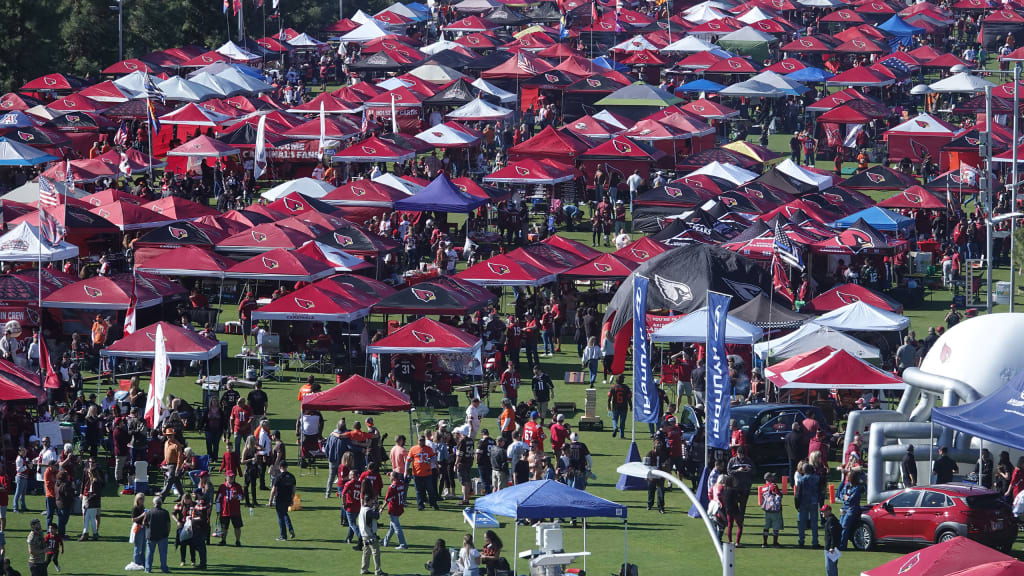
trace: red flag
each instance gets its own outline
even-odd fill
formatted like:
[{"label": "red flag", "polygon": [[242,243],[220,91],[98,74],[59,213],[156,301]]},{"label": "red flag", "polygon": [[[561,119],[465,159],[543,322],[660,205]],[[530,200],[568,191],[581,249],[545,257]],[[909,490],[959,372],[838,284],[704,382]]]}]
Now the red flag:
[{"label": "red flag", "polygon": [[241,0],[233,0],[233,15],[237,16],[238,12],[242,9],[242,4]]},{"label": "red flag", "polygon": [[596,1],[592,4],[591,11],[592,23],[591,21],[592,26],[597,24],[598,20],[597,5]]},{"label": "red flag", "polygon": [[132,277],[132,288],[129,302],[129,306],[126,313],[123,332],[126,336],[135,332],[136,330],[136,306],[137,302],[136,289],[136,278],[133,272]]},{"label": "red flag", "polygon": [[43,387],[49,389],[59,389],[61,383],[58,375],[55,371],[50,361],[48,351],[44,339],[40,333],[39,344],[40,348],[39,355],[41,375],[45,375],[43,382]]},{"label": "red flag", "polygon": [[787,274],[787,272],[780,259],[773,259],[773,289],[777,295],[789,301],[791,306],[794,301],[795,297],[790,287],[790,283]]}]

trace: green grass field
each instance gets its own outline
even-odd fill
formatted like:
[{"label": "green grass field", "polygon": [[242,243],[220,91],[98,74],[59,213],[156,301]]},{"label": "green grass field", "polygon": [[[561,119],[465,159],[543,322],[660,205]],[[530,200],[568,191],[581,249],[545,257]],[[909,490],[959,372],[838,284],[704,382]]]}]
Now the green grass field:
[{"label": "green grass field", "polygon": [[[594,455],[594,469],[597,475],[588,488],[593,493],[629,506],[629,530],[625,538],[621,521],[596,519],[589,524],[586,546],[592,554],[586,564],[591,574],[607,575],[618,571],[628,542],[629,561],[640,565],[640,574],[718,574],[721,570],[702,523],[685,515],[690,504],[678,490],[667,493],[668,514],[646,511],[646,491],[620,492],[615,489],[615,467],[623,462],[629,445],[605,431],[581,433]],[[323,499],[326,470],[321,466],[317,474],[292,468],[298,477],[303,509],[292,514],[297,540],[276,543],[277,525],[274,511],[263,507],[244,514],[243,547],[209,547],[209,572],[217,574],[263,574],[296,573],[349,575],[359,573],[359,554],[341,542],[346,534],[339,524],[339,499]],[[117,574],[131,559],[132,545],[128,543],[130,496],[115,496],[111,486],[104,497],[100,541],[80,543],[74,540],[83,525],[80,515],[71,519],[63,566],[69,574]],[[736,574],[765,576],[820,573],[824,569],[821,551],[796,548],[795,512],[790,495],[783,501],[787,525],[781,540],[784,549],[760,549],[762,515],[754,496],[749,507],[744,545],[736,554]],[[444,538],[450,546],[458,545],[467,529],[455,500],[443,503],[441,512],[417,512],[413,505],[402,518],[409,546],[407,551],[385,550],[382,554],[383,569],[389,574],[425,574],[424,563],[436,538]],[[295,393],[307,374],[287,370],[280,381],[267,382],[273,428],[283,430],[292,462],[297,454],[293,433],[298,407]],[[5,551],[16,569],[28,575],[26,536],[28,524],[44,506],[41,496],[30,496],[31,514],[8,514]],[[584,386],[563,384],[562,373],[579,366],[571,343],[559,354],[542,362],[556,382],[555,399],[583,404]],[[952,298],[948,291],[929,292],[924,308],[906,311],[920,337],[931,326],[939,326]],[[914,549],[909,547],[889,547],[871,553],[849,552],[840,561],[840,574],[857,574]],[[390,434],[387,449],[398,434],[408,433],[408,420],[405,414],[387,414],[375,417],[379,429]],[[201,391],[192,378],[173,378],[167,392],[194,402],[201,401]],[[565,527],[565,548],[571,552],[583,549],[583,529]],[[505,519],[498,532],[506,546],[504,555],[512,561],[513,525]],[[521,529],[519,550],[526,550],[533,541],[533,530]],[[198,433],[190,433],[187,440],[201,454],[206,444]],[[788,136],[777,135],[771,138],[772,149],[785,150]],[[240,350],[241,337],[225,335],[232,355]],[[328,429],[338,416],[347,416],[350,424],[358,417],[352,414],[325,414]],[[169,551],[171,571],[194,569],[178,567],[177,552]],[[638,434],[638,446],[645,453],[651,445],[645,434]],[[565,236],[589,243],[589,232],[576,232]],[[224,364],[226,373],[240,374],[232,359]],[[995,280],[1006,280],[1010,272],[1004,268],[996,271]],[[495,429],[496,410],[487,418],[486,425]],[[221,320],[234,318],[234,306],[229,306]],[[453,413],[461,419],[466,399],[461,397],[463,405]],[[334,377],[322,376],[322,382],[329,387]],[[215,485],[223,481],[222,475],[214,474]],[[518,573],[527,573],[526,565],[520,563]],[[579,412],[569,419],[575,424]]]}]

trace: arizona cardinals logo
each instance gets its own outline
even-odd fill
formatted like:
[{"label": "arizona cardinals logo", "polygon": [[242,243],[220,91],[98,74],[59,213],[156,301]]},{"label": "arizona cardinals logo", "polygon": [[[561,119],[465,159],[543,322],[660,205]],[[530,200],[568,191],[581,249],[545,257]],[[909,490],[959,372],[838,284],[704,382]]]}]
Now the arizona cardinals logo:
[{"label": "arizona cardinals logo", "polygon": [[443,132],[437,131],[433,131],[432,130],[431,135],[437,138],[443,138],[444,134]]},{"label": "arizona cardinals logo", "polygon": [[611,272],[613,268],[611,265],[604,263],[594,263],[595,269],[602,273],[606,273]]},{"label": "arizona cardinals logo", "polygon": [[617,139],[612,141],[613,147],[619,152],[623,154],[631,153],[632,149],[630,145],[626,142]]},{"label": "arizona cardinals logo", "polygon": [[728,63],[731,68],[735,69],[739,69],[743,66],[738,62],[734,60],[729,60]]},{"label": "arizona cardinals logo", "polygon": [[869,172],[864,173],[870,181],[877,184],[884,182],[884,176],[880,174]]},{"label": "arizona cardinals logo", "polygon": [[1005,19],[1012,20],[1016,20],[1017,18],[1017,14],[1013,12],[1004,10],[1003,9],[1002,14]]},{"label": "arizona cardinals logo", "polygon": [[19,138],[23,141],[30,141],[34,140],[34,136],[30,133],[19,131],[18,130],[17,134]]},{"label": "arizona cardinals logo", "polygon": [[545,74],[544,76],[547,81],[551,83],[555,83],[559,82],[559,77],[555,75],[551,74]]},{"label": "arizona cardinals logo", "polygon": [[431,344],[435,342],[435,338],[431,334],[412,330],[411,333],[416,339],[422,343],[427,344]]},{"label": "arizona cardinals logo", "polygon": [[792,63],[786,62],[782,62],[781,66],[783,69],[792,71],[795,70],[796,66]]},{"label": "arizona cardinals logo", "polygon": [[800,39],[802,40],[799,40],[800,45],[804,47],[809,48],[813,47],[813,42],[809,40],[804,39]]},{"label": "arizona cardinals logo", "polygon": [[348,236],[336,233],[334,233],[334,237],[337,244],[344,247],[352,245],[354,243],[352,238]]},{"label": "arizona cardinals logo", "polygon": [[436,295],[432,291],[424,289],[416,288],[411,288],[411,291],[414,297],[423,302],[432,302],[436,300]]},{"label": "arizona cardinals logo", "polygon": [[637,41],[638,40],[633,40],[632,42],[631,40],[631,45],[638,48],[642,46],[641,42]]},{"label": "arizona cardinals logo", "polygon": [[911,138],[909,142],[913,153],[918,159],[923,158],[925,154],[929,153],[927,146]]},{"label": "arizona cardinals logo", "polygon": [[675,198],[681,197],[683,195],[683,191],[679,188],[673,187],[665,187],[665,191],[668,196]]},{"label": "arizona cardinals logo", "polygon": [[587,79],[587,84],[592,87],[596,88],[601,86],[601,81],[596,79]]},{"label": "arizona cardinals logo", "polygon": [[714,22],[710,22],[709,24],[708,22],[708,28],[714,30],[719,30],[722,26],[718,23]]},{"label": "arizona cardinals logo", "polygon": [[723,196],[719,198],[726,206],[734,207],[738,204],[736,199],[731,197]]},{"label": "arizona cardinals logo", "polygon": [[152,210],[157,213],[159,214],[163,214],[163,209],[160,207],[153,207]]},{"label": "arizona cardinals logo", "polygon": [[696,104],[691,106],[693,110],[697,112],[701,112],[705,111],[705,107],[702,105],[696,105]]},{"label": "arizona cardinals logo", "polygon": [[101,203],[99,199],[95,198],[90,198],[89,203],[95,206],[101,206]]},{"label": "arizona cardinals logo", "polygon": [[944,343],[943,347],[940,353],[940,362],[945,363],[950,358],[951,354],[951,350],[948,344]]},{"label": "arizona cardinals logo", "polygon": [[843,204],[844,200],[843,196],[833,193],[829,193],[823,192],[822,196],[832,204],[838,206]]},{"label": "arizona cardinals logo", "polygon": [[314,308],[315,306],[314,302],[312,301],[295,297],[294,300],[297,305],[301,308],[306,310]]},{"label": "arizona cardinals logo", "polygon": [[362,146],[361,148],[364,153],[369,154],[371,155],[376,154],[376,149],[372,147],[368,146]]},{"label": "arizona cardinals logo", "polygon": [[631,248],[631,252],[636,259],[642,260],[646,260],[651,257],[650,253],[644,250],[639,249]]},{"label": "arizona cardinals logo", "polygon": [[530,170],[526,168],[520,166],[516,166],[515,168],[517,173],[523,176],[527,176],[530,174]]},{"label": "arizona cardinals logo", "polygon": [[352,187],[354,188],[351,188],[351,192],[354,196],[361,197],[362,197],[366,195],[366,191],[364,189],[356,187]]},{"label": "arizona cardinals logo", "polygon": [[73,108],[77,107],[77,103],[75,101],[68,99],[63,99],[64,106],[68,108]]},{"label": "arizona cardinals logo", "polygon": [[43,83],[49,86],[55,86],[57,83],[56,79],[48,76],[43,77]]},{"label": "arizona cardinals logo", "polygon": [[949,179],[954,183],[958,184],[962,184],[966,181],[958,174],[949,174]]},{"label": "arizona cardinals logo", "polygon": [[918,194],[910,192],[904,192],[904,197],[910,202],[916,204],[922,204],[923,200],[922,196]]},{"label": "arizona cardinals logo", "polygon": [[703,183],[699,180],[696,179],[692,180],[689,178],[684,178],[684,182],[685,182],[689,185],[698,187],[703,189],[704,187]]},{"label": "arizona cardinals logo", "polygon": [[929,124],[925,121],[921,120],[915,120],[915,124],[920,127],[923,128],[928,128]]},{"label": "arizona cardinals logo", "polygon": [[884,9],[884,5],[876,3],[871,3],[871,8],[877,11],[880,11]]},{"label": "arizona cardinals logo", "polygon": [[870,235],[864,231],[854,228],[849,228],[838,236],[837,240],[842,245],[851,249],[855,254],[866,248],[870,248],[874,246]]},{"label": "arizona cardinals logo", "polygon": [[524,46],[529,46],[531,45],[531,41],[528,39],[523,39],[519,42]]},{"label": "arizona cardinals logo", "polygon": [[267,238],[267,234],[253,230],[251,233],[251,235],[256,242],[264,242]]},{"label": "arizona cardinals logo", "polygon": [[976,138],[969,137],[965,137],[966,142],[970,145],[973,146],[978,146],[980,143],[980,139]]},{"label": "arizona cardinals logo", "polygon": [[87,285],[83,286],[85,294],[92,298],[98,298],[102,296],[102,291],[99,289]]},{"label": "arizona cardinals logo", "polygon": [[211,63],[213,62],[213,58],[209,56],[203,56],[202,55],[201,60],[206,63]]},{"label": "arizona cardinals logo", "polygon": [[67,114],[69,115],[65,115],[65,117],[68,121],[70,123],[80,123],[81,121],[81,117],[76,114]]},{"label": "arizona cardinals logo", "polygon": [[472,44],[477,44],[481,41],[478,37],[472,36],[468,38],[467,37],[468,42]]},{"label": "arizona cardinals logo", "polygon": [[501,276],[506,275],[510,273],[510,269],[507,265],[494,263],[488,263],[488,268],[495,274]]},{"label": "arizona cardinals logo", "polygon": [[109,211],[105,209],[101,209],[98,214],[102,217],[105,218],[109,219],[110,215]]},{"label": "arizona cardinals logo", "polygon": [[855,47],[862,48],[860,49],[866,48],[867,45],[863,41],[854,39],[852,43]]},{"label": "arizona cardinals logo", "polygon": [[285,207],[294,212],[304,211],[306,207],[305,204],[294,199],[285,197],[284,200]]},{"label": "arizona cardinals logo", "polygon": [[151,332],[147,331],[146,333],[145,331],[145,335],[150,341],[155,343],[156,339],[156,335],[155,332]]},{"label": "arizona cardinals logo", "polygon": [[262,262],[265,267],[272,270],[279,267],[279,262],[275,260],[266,257],[262,257]]},{"label": "arizona cardinals logo", "polygon": [[601,25],[602,28],[607,30],[612,28],[612,25],[606,22],[602,22]]},{"label": "arizona cardinals logo", "polygon": [[682,282],[667,279],[655,273],[654,277],[656,285],[664,298],[671,303],[677,306],[693,300],[692,290],[689,285]]},{"label": "arizona cardinals logo", "polygon": [[839,17],[843,19],[847,19],[851,18],[851,16],[849,12],[845,11],[839,11]]},{"label": "arizona cardinals logo", "polygon": [[763,30],[767,31],[771,29],[771,27],[768,22],[762,21],[761,21],[754,24],[758,25],[757,26]]},{"label": "arizona cardinals logo", "polygon": [[173,238],[178,239],[182,239],[187,238],[188,234],[187,230],[170,226],[168,229],[169,233]]},{"label": "arizona cardinals logo", "polygon": [[920,560],[920,553],[916,553],[916,554],[906,561],[899,569],[897,573],[899,574],[903,574],[911,570],[914,566],[918,564]]},{"label": "arizona cardinals logo", "polygon": [[723,280],[730,289],[740,298],[745,301],[749,301],[761,293],[762,289],[758,286],[753,284],[731,280],[727,278],[723,278]]},{"label": "arizona cardinals logo", "polygon": [[134,63],[130,62],[126,62],[125,65],[126,69],[133,70],[133,71],[138,69],[138,65]]}]

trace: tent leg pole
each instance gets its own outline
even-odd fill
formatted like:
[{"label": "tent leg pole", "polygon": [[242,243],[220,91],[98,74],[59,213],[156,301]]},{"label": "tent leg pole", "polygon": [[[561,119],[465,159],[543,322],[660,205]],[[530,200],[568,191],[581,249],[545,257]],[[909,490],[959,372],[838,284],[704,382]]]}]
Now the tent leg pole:
[{"label": "tent leg pole", "polygon": [[[587,520],[585,516],[582,520],[583,530],[583,551],[586,552],[587,550],[586,540],[587,526]],[[586,571],[587,561],[587,557],[583,555],[583,566],[584,574]]]},{"label": "tent leg pole", "polygon": [[929,446],[929,483],[933,483],[931,479],[934,472],[933,450],[934,442],[934,423],[930,421]]},{"label": "tent leg pole", "polygon": [[624,522],[624,564],[628,565],[628,520]]},{"label": "tent leg pole", "polygon": [[513,567],[513,575],[518,574],[516,570],[517,562],[519,554],[518,547],[518,518],[515,519],[514,538],[514,544]]}]

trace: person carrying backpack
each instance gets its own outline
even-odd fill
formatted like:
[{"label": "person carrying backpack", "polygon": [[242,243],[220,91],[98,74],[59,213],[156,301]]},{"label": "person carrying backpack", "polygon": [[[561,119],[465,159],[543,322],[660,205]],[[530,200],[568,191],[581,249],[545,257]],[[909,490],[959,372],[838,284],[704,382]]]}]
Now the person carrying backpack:
[{"label": "person carrying backpack", "polygon": [[773,531],[773,547],[780,547],[778,540],[780,532],[783,528],[782,501],[782,494],[775,481],[775,475],[769,472],[764,475],[765,484],[759,488],[759,499],[761,507],[765,514],[762,549],[767,547],[769,531]]}]

